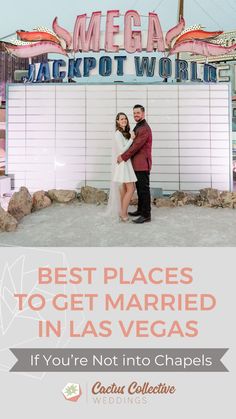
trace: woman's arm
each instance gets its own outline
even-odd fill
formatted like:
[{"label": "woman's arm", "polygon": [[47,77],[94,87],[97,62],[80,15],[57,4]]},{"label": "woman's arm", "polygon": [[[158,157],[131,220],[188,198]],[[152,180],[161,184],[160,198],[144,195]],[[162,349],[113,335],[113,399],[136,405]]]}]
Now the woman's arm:
[{"label": "woman's arm", "polygon": [[126,152],[128,150],[132,144],[133,143],[133,139],[131,138],[128,140],[126,140],[126,143],[124,147],[122,147],[122,153]]},{"label": "woman's arm", "polygon": [[123,137],[122,133],[120,131],[116,131],[115,136],[116,148],[117,154],[121,154],[125,152],[129,149],[133,142],[133,139],[131,138],[127,141],[126,139],[126,143],[124,147],[122,140],[123,140],[122,136]]}]

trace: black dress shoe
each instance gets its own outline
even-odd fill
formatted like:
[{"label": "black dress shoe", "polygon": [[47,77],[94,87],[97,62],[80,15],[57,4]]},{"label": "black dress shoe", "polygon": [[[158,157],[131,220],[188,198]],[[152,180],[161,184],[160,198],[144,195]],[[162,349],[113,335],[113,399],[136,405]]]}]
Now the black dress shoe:
[{"label": "black dress shoe", "polygon": [[145,217],[141,216],[135,220],[131,220],[134,222],[132,223],[141,224],[146,222],[150,222],[151,221],[151,217]]},{"label": "black dress shoe", "polygon": [[127,213],[131,216],[137,217],[135,216],[139,216],[142,214],[137,210],[133,212],[129,212]]}]

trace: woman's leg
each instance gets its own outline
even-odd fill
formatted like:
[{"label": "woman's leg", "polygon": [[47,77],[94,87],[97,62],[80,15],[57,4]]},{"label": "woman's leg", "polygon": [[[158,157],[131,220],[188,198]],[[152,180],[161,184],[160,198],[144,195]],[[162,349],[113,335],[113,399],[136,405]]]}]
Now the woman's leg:
[{"label": "woman's leg", "polygon": [[124,182],[120,187],[119,189],[120,193],[121,210],[120,214],[122,217],[122,212],[123,200],[126,193],[126,185]]},{"label": "woman's leg", "polygon": [[133,182],[130,182],[125,184],[126,190],[126,192],[123,198],[122,205],[122,209],[121,207],[122,213],[122,217],[126,218],[127,216],[128,218],[128,208],[132,197],[135,189],[135,186]]}]

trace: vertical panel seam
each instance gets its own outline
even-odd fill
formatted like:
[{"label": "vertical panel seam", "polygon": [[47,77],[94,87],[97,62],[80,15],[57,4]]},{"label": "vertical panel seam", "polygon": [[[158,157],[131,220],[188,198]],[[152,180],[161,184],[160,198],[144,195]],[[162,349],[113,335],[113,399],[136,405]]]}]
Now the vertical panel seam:
[{"label": "vertical panel seam", "polygon": [[177,100],[178,106],[178,175],[179,177],[178,182],[179,186],[179,190],[181,190],[181,178],[180,161],[180,120],[179,116],[180,110],[180,87],[181,86],[177,85],[177,92],[178,102]]},{"label": "vertical panel seam", "polygon": [[57,149],[56,145],[57,141],[57,87],[55,84],[54,89],[54,98],[55,102],[54,107],[54,128],[55,126],[54,135],[54,187],[56,190],[57,184],[57,155],[56,151]]},{"label": "vertical panel seam", "polygon": [[25,120],[25,154],[24,171],[24,186],[26,186],[26,164],[27,146],[27,131],[28,133],[27,126],[27,94],[27,86],[25,83],[24,87],[25,97],[25,110],[24,114]]},{"label": "vertical panel seam", "polygon": [[213,185],[213,181],[212,172],[213,171],[212,164],[212,125],[211,108],[211,87],[210,85],[208,86],[209,92],[209,126],[210,144],[210,186],[212,189]]},{"label": "vertical panel seam", "polygon": [[84,179],[85,177],[84,183],[86,187],[87,185],[87,132],[88,128],[87,123],[88,119],[87,116],[87,86],[85,86],[85,158],[84,175]]},{"label": "vertical panel seam", "polygon": [[232,134],[232,95],[231,86],[228,82],[227,88],[228,98],[229,107],[228,118],[228,123],[229,133],[228,137],[229,145],[229,190],[232,191],[233,191],[233,169],[232,165],[233,157],[233,153]]}]

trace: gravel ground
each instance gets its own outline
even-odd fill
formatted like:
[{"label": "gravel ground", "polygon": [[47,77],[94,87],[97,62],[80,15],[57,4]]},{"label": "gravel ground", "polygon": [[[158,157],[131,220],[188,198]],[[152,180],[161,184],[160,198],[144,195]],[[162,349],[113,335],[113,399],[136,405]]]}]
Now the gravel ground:
[{"label": "gravel ground", "polygon": [[66,246],[122,246],[161,246],[165,247],[204,246],[236,246],[236,210],[203,208],[191,206],[172,208],[152,208],[152,222],[141,225],[136,225],[131,221],[127,223],[123,223],[116,220],[104,217],[105,207],[85,204],[72,203],[70,204],[56,204],[46,209],[31,214],[23,219],[19,224],[16,232],[6,233],[0,233],[0,246]]}]

